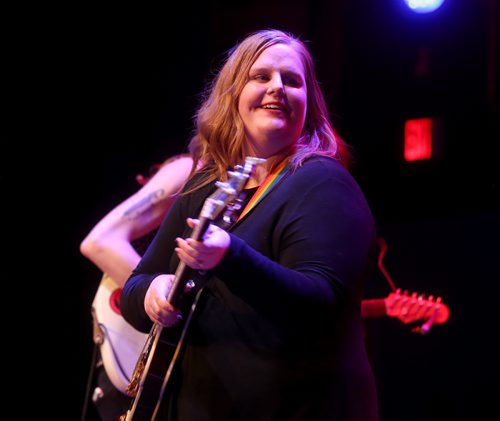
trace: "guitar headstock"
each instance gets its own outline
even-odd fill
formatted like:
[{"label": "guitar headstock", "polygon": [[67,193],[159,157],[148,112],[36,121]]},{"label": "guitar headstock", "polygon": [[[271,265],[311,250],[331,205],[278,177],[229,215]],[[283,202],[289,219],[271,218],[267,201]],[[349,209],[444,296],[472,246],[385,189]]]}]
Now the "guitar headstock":
[{"label": "guitar headstock", "polygon": [[443,303],[441,297],[434,297],[433,295],[425,296],[416,292],[410,294],[407,290],[403,292],[399,289],[391,293],[384,299],[386,308],[387,315],[396,318],[406,325],[416,321],[423,321],[425,322],[420,329],[421,333],[425,333],[429,330],[433,323],[442,324],[448,320],[450,311],[447,305]]},{"label": "guitar headstock", "polygon": [[217,189],[211,196],[207,198],[201,211],[200,218],[207,218],[212,220],[216,218],[226,207],[230,207],[239,196],[245,187],[249,179],[255,170],[256,166],[265,162],[265,159],[253,157],[246,157],[244,165],[238,165],[232,170],[228,171],[228,181],[217,181],[216,184]]}]

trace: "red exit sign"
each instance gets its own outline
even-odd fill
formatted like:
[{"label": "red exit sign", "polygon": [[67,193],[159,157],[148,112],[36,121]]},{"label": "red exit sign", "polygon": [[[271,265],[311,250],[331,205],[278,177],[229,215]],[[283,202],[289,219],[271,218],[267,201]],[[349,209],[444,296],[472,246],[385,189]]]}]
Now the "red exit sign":
[{"label": "red exit sign", "polygon": [[411,161],[426,160],[431,158],[433,151],[432,144],[433,146],[433,130],[434,122],[432,118],[419,118],[417,119],[412,119],[406,120],[404,128],[404,159],[407,161]]}]

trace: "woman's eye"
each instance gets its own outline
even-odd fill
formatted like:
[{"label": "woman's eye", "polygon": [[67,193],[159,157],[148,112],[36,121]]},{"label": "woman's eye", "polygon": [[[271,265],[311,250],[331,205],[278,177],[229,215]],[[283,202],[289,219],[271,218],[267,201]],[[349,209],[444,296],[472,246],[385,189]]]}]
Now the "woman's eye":
[{"label": "woman's eye", "polygon": [[283,80],[284,84],[288,86],[294,87],[298,87],[301,85],[301,81],[294,77],[285,77]]},{"label": "woman's eye", "polygon": [[262,74],[258,74],[253,77],[254,80],[261,81],[266,81],[270,79],[266,76],[267,75]]}]

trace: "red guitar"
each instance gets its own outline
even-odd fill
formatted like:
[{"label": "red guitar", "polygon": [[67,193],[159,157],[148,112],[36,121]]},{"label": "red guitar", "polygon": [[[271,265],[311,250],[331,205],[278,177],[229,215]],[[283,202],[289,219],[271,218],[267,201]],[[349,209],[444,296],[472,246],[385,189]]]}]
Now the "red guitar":
[{"label": "red guitar", "polygon": [[399,289],[389,294],[386,298],[380,299],[367,299],[362,301],[362,318],[387,316],[396,318],[406,325],[416,321],[424,321],[423,325],[413,330],[423,334],[428,332],[434,323],[439,324],[444,324],[449,318],[450,311],[447,305],[442,302],[441,297],[434,298],[434,295],[429,295],[426,299],[424,295],[415,292],[410,295],[407,290],[402,293]]}]

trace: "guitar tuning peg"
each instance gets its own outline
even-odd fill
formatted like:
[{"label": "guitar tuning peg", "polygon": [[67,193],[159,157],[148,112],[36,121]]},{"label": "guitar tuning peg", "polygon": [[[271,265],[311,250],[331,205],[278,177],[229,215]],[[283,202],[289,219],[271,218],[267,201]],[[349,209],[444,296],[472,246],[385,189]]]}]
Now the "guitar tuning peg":
[{"label": "guitar tuning peg", "polygon": [[401,289],[399,288],[397,288],[391,295],[394,301],[398,301],[401,297]]},{"label": "guitar tuning peg", "polygon": [[422,335],[426,334],[431,328],[436,318],[437,313],[437,309],[434,309],[433,313],[429,319],[420,327],[419,333]]},{"label": "guitar tuning peg", "polygon": [[411,331],[415,333],[420,333],[418,334],[423,335],[425,334],[429,331],[432,326],[432,323],[425,322],[422,326],[420,326],[414,327]]}]

